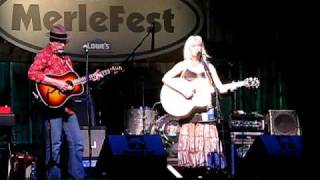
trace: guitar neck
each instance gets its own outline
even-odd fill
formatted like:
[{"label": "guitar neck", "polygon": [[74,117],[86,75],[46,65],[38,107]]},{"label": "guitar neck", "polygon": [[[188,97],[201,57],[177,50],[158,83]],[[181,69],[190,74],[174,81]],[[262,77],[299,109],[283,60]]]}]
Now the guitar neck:
[{"label": "guitar neck", "polygon": [[[89,77],[89,82],[90,80],[91,82],[94,78],[94,74],[89,74],[89,75],[88,79],[86,76],[84,76],[74,80],[73,83],[75,85],[81,84],[85,84],[88,80]],[[99,72],[104,76],[105,76],[111,73],[110,69],[106,69]]]},{"label": "guitar neck", "polygon": [[255,88],[259,87],[260,83],[258,79],[256,78],[246,78],[245,80],[231,83],[229,84],[230,86],[230,88],[239,88],[244,86],[248,88],[250,88],[255,87]]},{"label": "guitar neck", "polygon": [[237,81],[239,82],[234,82],[232,83],[234,86],[238,88],[246,85],[246,82],[244,81]]},{"label": "guitar neck", "polygon": [[237,82],[233,82],[229,84],[229,89],[232,88],[239,88],[246,85],[246,82],[244,81],[239,81]]}]

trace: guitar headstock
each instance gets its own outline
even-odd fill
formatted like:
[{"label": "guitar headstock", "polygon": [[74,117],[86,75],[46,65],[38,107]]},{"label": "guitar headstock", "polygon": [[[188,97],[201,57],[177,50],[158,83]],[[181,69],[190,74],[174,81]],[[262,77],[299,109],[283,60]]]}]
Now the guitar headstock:
[{"label": "guitar headstock", "polygon": [[125,70],[121,67],[123,66],[111,66],[113,67],[109,68],[110,72],[114,73],[112,74],[117,74],[118,72],[122,72]]},{"label": "guitar headstock", "polygon": [[254,77],[248,77],[250,78],[246,78],[244,81],[245,83],[245,87],[250,88],[258,88],[260,86],[260,82],[258,78]]}]

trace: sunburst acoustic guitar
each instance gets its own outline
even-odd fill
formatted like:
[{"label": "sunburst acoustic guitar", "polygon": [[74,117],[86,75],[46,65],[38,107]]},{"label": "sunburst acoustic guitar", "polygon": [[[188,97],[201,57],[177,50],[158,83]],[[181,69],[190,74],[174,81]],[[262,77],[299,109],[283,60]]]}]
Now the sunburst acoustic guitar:
[{"label": "sunburst acoustic guitar", "polygon": [[[72,72],[67,72],[67,73],[60,75],[46,75],[52,78],[54,78],[65,81],[67,83],[73,88],[70,90],[63,91],[58,88],[54,86],[41,83],[36,83],[36,89],[39,96],[41,100],[47,107],[54,108],[58,108],[64,105],[70,97],[81,95],[84,91],[84,84],[88,81],[90,81],[94,79],[94,74],[90,74],[88,78],[85,76],[83,77],[79,77],[78,73]],[[113,67],[100,71],[100,73],[104,76],[111,74],[115,74],[123,70],[121,66],[113,66]]]}]

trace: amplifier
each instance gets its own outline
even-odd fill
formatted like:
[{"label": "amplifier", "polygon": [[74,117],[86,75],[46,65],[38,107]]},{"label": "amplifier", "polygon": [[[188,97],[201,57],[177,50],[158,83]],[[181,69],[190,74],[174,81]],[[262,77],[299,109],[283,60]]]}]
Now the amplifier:
[{"label": "amplifier", "polygon": [[246,115],[248,114],[234,114],[230,115],[229,126],[230,130],[233,131],[246,131],[244,132],[253,131],[264,131],[265,129],[265,123],[264,116],[260,116],[250,113],[252,114]]},{"label": "amplifier", "polygon": [[233,130],[242,131],[240,130],[247,131],[263,131],[265,127],[264,120],[256,120],[252,121],[242,120],[231,120],[229,123],[230,129]]},{"label": "amplifier", "polygon": [[[90,136],[91,142],[91,158],[98,158],[104,141],[106,136],[106,133],[105,126],[93,126],[95,127],[91,127],[90,133],[91,137]],[[84,142],[84,151],[83,155],[84,159],[89,158],[89,137],[88,126],[81,126],[81,131],[83,136]]]},{"label": "amplifier", "polygon": [[9,113],[7,114],[0,114],[0,126],[14,126],[15,124],[15,115],[13,113]]},{"label": "amplifier", "polygon": [[230,132],[230,137],[231,143],[236,144],[249,144],[247,145],[253,144],[254,140],[259,136],[263,135],[265,133],[261,132]]}]

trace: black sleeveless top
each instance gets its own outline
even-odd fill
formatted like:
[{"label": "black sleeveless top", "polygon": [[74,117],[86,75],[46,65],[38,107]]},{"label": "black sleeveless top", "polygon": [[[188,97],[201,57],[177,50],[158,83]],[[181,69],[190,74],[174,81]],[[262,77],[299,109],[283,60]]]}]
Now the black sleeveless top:
[{"label": "black sleeveless top", "polygon": [[191,81],[197,78],[206,78],[205,74],[204,72],[198,73],[196,73],[188,69],[186,69],[182,74],[181,72],[180,76],[188,81]]}]

